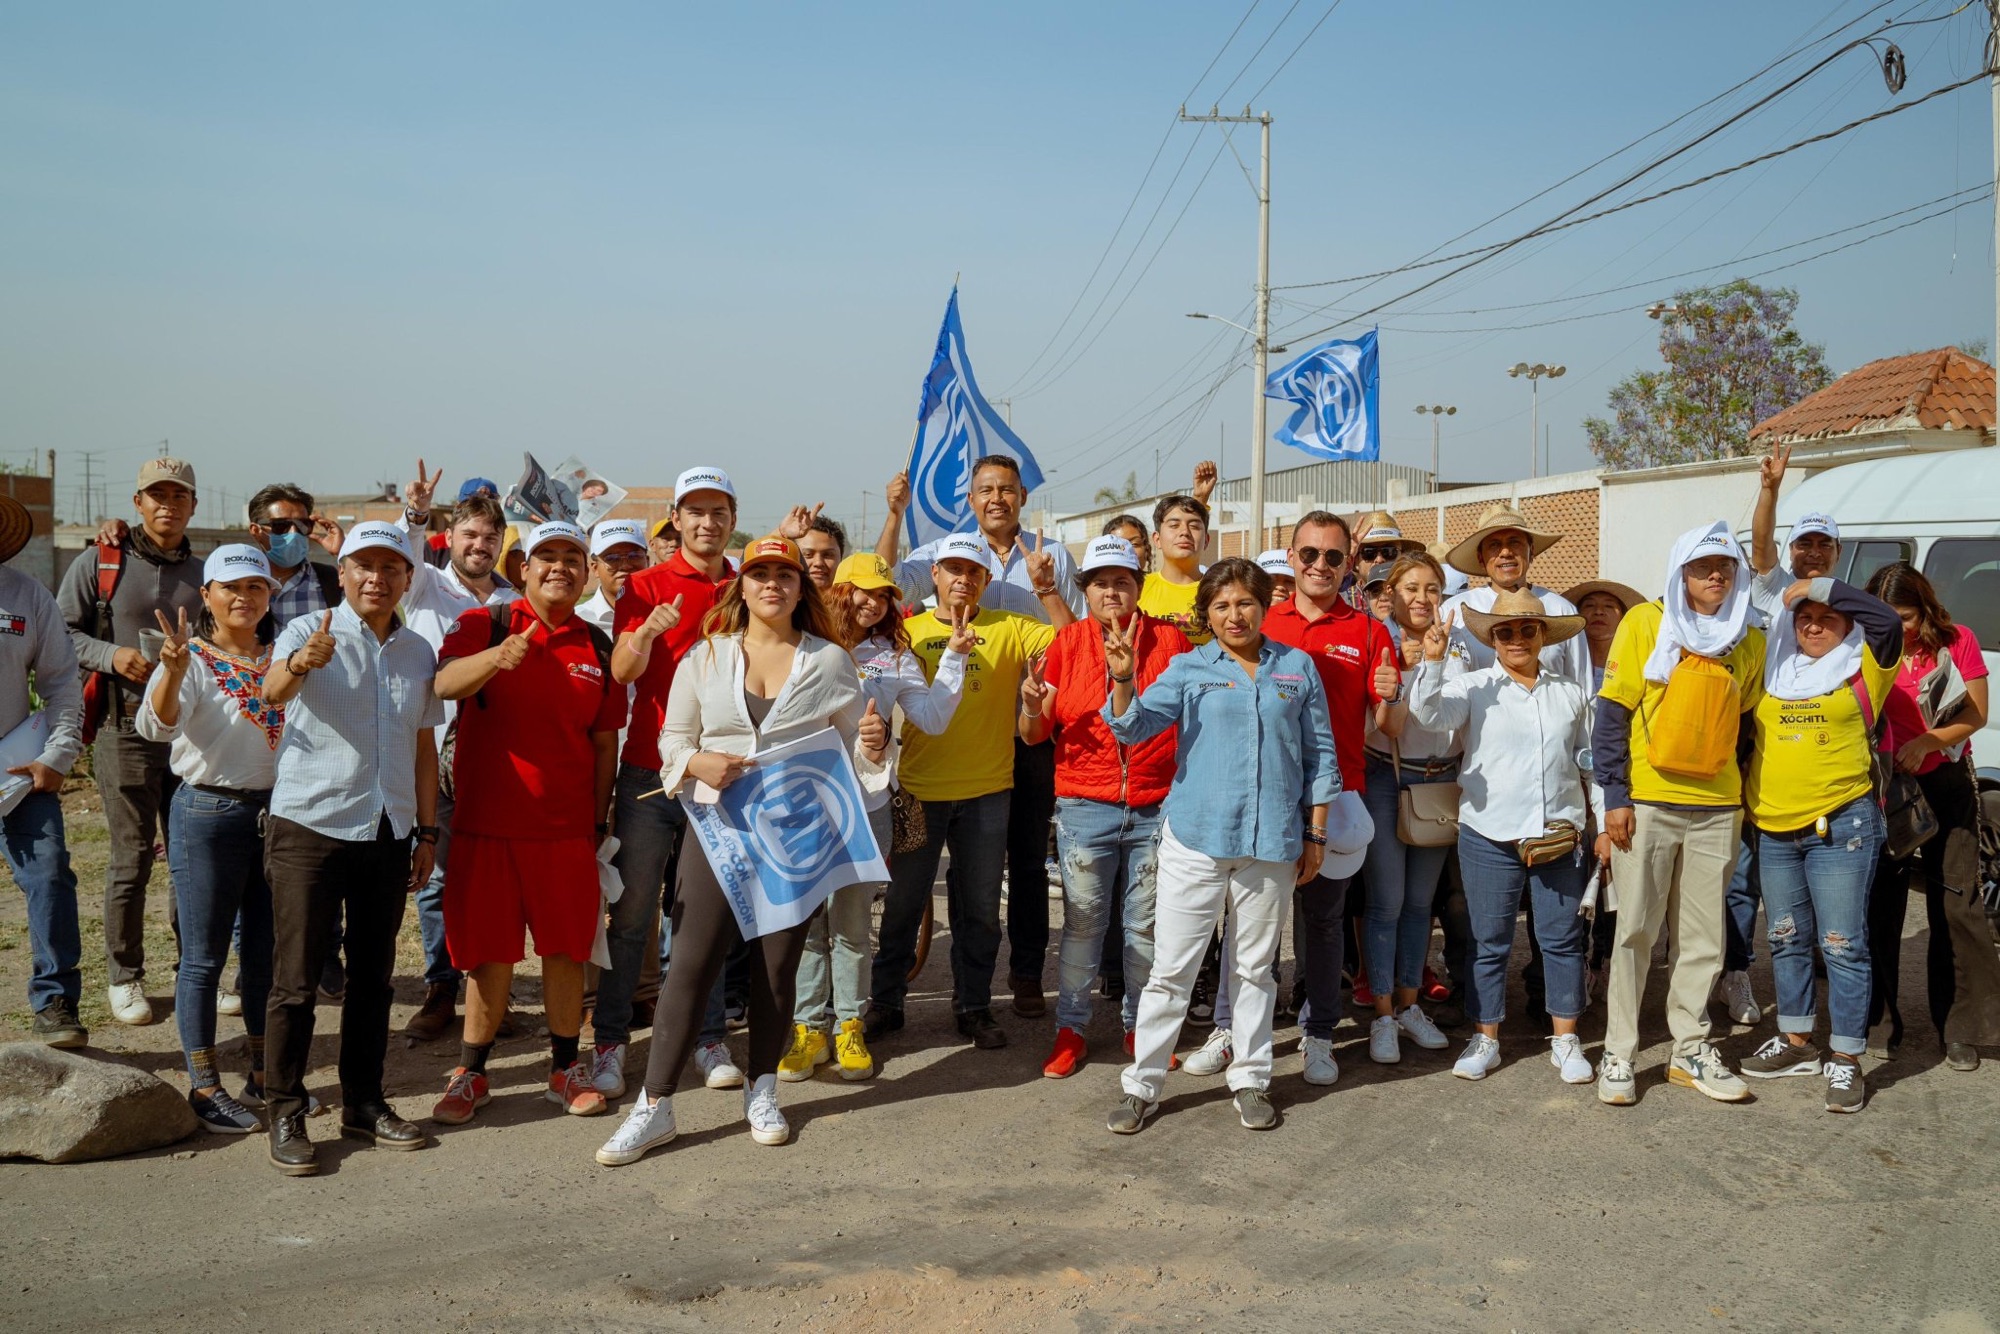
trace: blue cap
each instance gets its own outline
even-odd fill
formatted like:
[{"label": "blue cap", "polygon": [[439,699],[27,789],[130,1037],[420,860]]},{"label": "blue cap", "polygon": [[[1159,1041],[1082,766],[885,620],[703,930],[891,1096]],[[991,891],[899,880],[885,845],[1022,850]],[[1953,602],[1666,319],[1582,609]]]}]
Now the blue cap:
[{"label": "blue cap", "polygon": [[500,490],[492,480],[473,476],[463,483],[458,494],[458,501],[462,503],[483,492],[497,497]]}]

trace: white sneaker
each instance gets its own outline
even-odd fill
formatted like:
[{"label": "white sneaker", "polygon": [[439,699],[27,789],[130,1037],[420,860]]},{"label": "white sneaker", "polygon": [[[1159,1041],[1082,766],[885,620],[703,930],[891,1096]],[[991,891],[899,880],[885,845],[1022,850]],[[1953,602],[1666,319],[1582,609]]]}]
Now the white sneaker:
[{"label": "white sneaker", "polygon": [[120,1023],[131,1026],[144,1026],[154,1022],[154,1013],[139,981],[120,984],[114,984],[108,987],[108,1000],[113,1017]]},{"label": "white sneaker", "polygon": [[1226,1070],[1233,1060],[1232,1031],[1224,1026],[1213,1030],[1203,1046],[1183,1060],[1181,1068],[1187,1073],[1195,1075],[1212,1076]]},{"label": "white sneaker", "polygon": [[778,1107],[776,1075],[767,1075],[760,1078],[745,1091],[745,1111],[752,1137],[759,1144],[775,1146],[787,1143],[790,1133],[790,1126]]},{"label": "white sneaker", "polygon": [[590,1076],[592,1085],[606,1100],[620,1098],[626,1090],[624,1071],[626,1044],[597,1044],[591,1057]]},{"label": "white sneaker", "polygon": [[718,1041],[698,1044],[695,1053],[695,1063],[709,1089],[723,1089],[739,1087],[745,1083],[745,1075],[734,1063],[726,1043]]},{"label": "white sneaker", "polygon": [[1417,1005],[1413,1003],[1395,1015],[1396,1022],[1404,1034],[1408,1035],[1419,1047],[1429,1050],[1441,1050],[1447,1047],[1449,1040]]},{"label": "white sneaker", "polygon": [[1468,1043],[1463,1053],[1453,1066],[1453,1075],[1470,1080],[1482,1079],[1500,1064],[1500,1048],[1497,1039],[1477,1033]]},{"label": "white sneaker", "polygon": [[1339,1076],[1339,1069],[1333,1054],[1331,1040],[1307,1036],[1302,1039],[1302,1049],[1304,1056],[1304,1079],[1306,1083],[1319,1086],[1329,1086],[1335,1083]]},{"label": "white sneaker", "polygon": [[1745,971],[1734,971],[1723,974],[1721,985],[1726,1013],[1733,1023],[1746,1026],[1758,1024],[1762,1017],[1762,1011],[1754,995],[1749,974]]},{"label": "white sneaker", "polygon": [[1597,1081],[1599,1101],[1608,1105],[1627,1106],[1637,1103],[1634,1071],[1630,1062],[1623,1058],[1607,1056],[1603,1063]]},{"label": "white sneaker", "polygon": [[1595,1080],[1595,1072],[1590,1062],[1583,1052],[1580,1038],[1574,1034],[1556,1035],[1552,1040],[1550,1055],[1551,1064],[1557,1068],[1563,1081],[1572,1084],[1588,1084]]},{"label": "white sneaker", "polygon": [[595,1155],[595,1160],[603,1166],[620,1166],[636,1162],[648,1152],[671,1141],[677,1133],[671,1097],[652,1102],[642,1088],[623,1124]]},{"label": "white sneaker", "polygon": [[218,990],[216,1007],[218,1015],[237,1016],[242,1015],[242,1001],[239,992],[227,990]]},{"label": "white sneaker", "polygon": [[1372,1061],[1379,1064],[1395,1064],[1401,1062],[1400,1041],[1401,1028],[1396,1016],[1379,1016],[1371,1023],[1369,1038],[1369,1054]]}]

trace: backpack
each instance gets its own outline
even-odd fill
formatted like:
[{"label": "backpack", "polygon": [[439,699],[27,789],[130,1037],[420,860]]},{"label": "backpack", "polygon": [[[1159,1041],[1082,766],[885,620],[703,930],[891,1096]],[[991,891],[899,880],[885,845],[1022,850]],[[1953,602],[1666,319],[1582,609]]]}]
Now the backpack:
[{"label": "backpack", "polygon": [[[448,799],[456,794],[453,773],[458,728],[464,703],[447,726],[439,750],[439,792]],[[489,634],[487,649],[498,647],[510,634],[511,603],[488,604]],[[610,666],[614,645],[610,637],[595,625],[585,621],[607,689],[613,681]],[[486,705],[482,689],[468,700],[483,709]]]},{"label": "backpack", "polygon": [[1674,668],[1648,725],[1648,762],[1655,770],[1701,781],[1714,778],[1734,758],[1740,725],[1741,697],[1736,680],[1721,660],[1686,652]]},{"label": "backpack", "polygon": [[[122,544],[94,543],[97,551],[97,595],[93,610],[92,637],[107,641],[112,638],[114,614],[111,603],[124,569],[125,551]],[[111,698],[118,688],[109,673],[87,671],[83,674],[82,737],[84,744],[92,743],[109,711]]]}]

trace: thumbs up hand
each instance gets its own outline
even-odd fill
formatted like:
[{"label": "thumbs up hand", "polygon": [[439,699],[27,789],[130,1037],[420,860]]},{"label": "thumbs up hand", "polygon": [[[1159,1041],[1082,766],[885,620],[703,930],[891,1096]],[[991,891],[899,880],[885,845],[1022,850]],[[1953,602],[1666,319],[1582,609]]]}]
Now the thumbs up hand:
[{"label": "thumbs up hand", "polygon": [[497,669],[503,671],[511,671],[519,667],[525,660],[531,646],[531,640],[527,635],[515,633],[508,636],[497,646],[493,649]]},{"label": "thumbs up hand", "polygon": [[321,625],[313,631],[296,655],[296,659],[309,670],[325,667],[332,659],[336,645],[332,629],[333,613],[330,609],[324,613]]},{"label": "thumbs up hand", "polygon": [[1400,689],[1401,682],[1400,671],[1394,661],[1392,652],[1389,648],[1384,648],[1375,667],[1373,681],[1374,694],[1380,699],[1388,700],[1394,698]]},{"label": "thumbs up hand", "polygon": [[879,763],[886,753],[889,740],[889,729],[887,721],[881,716],[872,697],[868,702],[858,728],[859,736],[864,752],[870,760]]}]

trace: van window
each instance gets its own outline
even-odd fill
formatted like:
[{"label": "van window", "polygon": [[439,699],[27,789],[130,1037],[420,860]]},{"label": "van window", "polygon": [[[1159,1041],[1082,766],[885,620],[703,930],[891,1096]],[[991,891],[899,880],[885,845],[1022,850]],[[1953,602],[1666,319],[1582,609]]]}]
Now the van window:
[{"label": "van window", "polygon": [[1953,620],[1971,628],[1983,650],[2000,652],[2000,539],[1988,538],[1956,539],[1935,540],[1927,555],[1924,571]]},{"label": "van window", "polygon": [[1896,562],[1913,560],[1914,543],[1908,540],[1894,539],[1868,539],[1854,542],[1842,555],[1847,569],[1837,576],[1857,587],[1864,587],[1876,571]]}]

